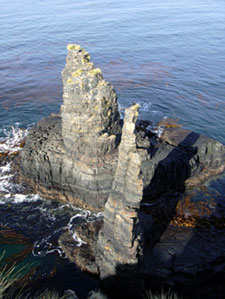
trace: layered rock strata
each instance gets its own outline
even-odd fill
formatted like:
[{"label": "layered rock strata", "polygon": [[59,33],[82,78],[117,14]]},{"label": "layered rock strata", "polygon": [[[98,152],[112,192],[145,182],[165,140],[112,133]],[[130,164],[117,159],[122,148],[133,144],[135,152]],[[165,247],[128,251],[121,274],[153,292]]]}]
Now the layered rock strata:
[{"label": "layered rock strata", "polygon": [[83,156],[96,159],[101,156],[111,152],[116,146],[116,136],[120,131],[119,123],[120,119],[117,102],[117,96],[111,84],[104,80],[100,68],[95,68],[90,59],[90,55],[83,49],[79,46],[75,45],[68,45],[68,54],[65,68],[62,72],[63,90],[63,105],[61,106],[62,128],[62,134],[64,143],[66,150],[72,154],[76,155],[76,158],[82,160]]},{"label": "layered rock strata", "polygon": [[[103,278],[110,276],[117,275],[121,269],[128,269],[132,271],[137,268],[143,258],[143,252],[145,248],[145,243],[152,243],[153,225],[153,221],[151,217],[151,208],[148,208],[148,204],[153,204],[153,199],[158,198],[163,194],[178,190],[184,191],[187,185],[192,185],[203,181],[213,173],[219,173],[225,169],[225,149],[223,145],[218,142],[190,131],[176,128],[169,129],[165,129],[159,143],[154,137],[146,136],[146,130],[138,130],[136,123],[138,112],[138,107],[137,105],[125,110],[125,115],[121,141],[119,148],[118,160],[112,187],[112,191],[105,206],[104,213],[104,223],[103,228],[100,232],[97,244],[97,263],[99,267],[100,275]],[[177,201],[173,202],[168,199],[168,203],[164,201],[164,209],[168,210],[173,216],[175,212]]]},{"label": "layered rock strata", "polygon": [[141,157],[138,152],[136,145],[135,125],[137,120],[138,112],[138,104],[130,108],[125,110],[125,116],[121,142],[119,148],[118,162],[113,181],[112,190],[104,209],[104,223],[103,228],[99,235],[97,246],[97,263],[99,267],[101,279],[111,275],[115,275],[117,270],[117,265],[136,265],[141,254],[142,248],[143,238],[141,221],[139,213],[140,205],[143,195],[143,181],[141,177]]},{"label": "layered rock strata", "polygon": [[[114,177],[118,156],[118,145],[121,134],[121,129],[117,103],[117,96],[111,85],[103,79],[100,69],[94,67],[93,63],[89,61],[90,55],[78,45],[68,45],[68,53],[66,65],[62,73],[63,87],[63,104],[61,108],[61,113],[53,115],[39,122],[35,127],[31,129],[26,139],[26,144],[17,161],[20,181],[24,181],[36,191],[47,197],[69,201],[82,207],[88,207],[94,209],[102,209],[112,189],[112,184]],[[197,184],[209,177],[223,171],[225,163],[225,153],[224,146],[218,142],[190,131],[177,128],[165,129],[160,139],[147,129],[147,122],[139,122],[136,131],[136,145],[141,161],[141,174],[143,182],[143,199],[148,201],[158,197],[163,194],[172,190],[182,190],[187,185]],[[125,155],[120,158],[120,167],[126,169],[128,163]],[[122,142],[120,148],[124,147],[126,143]],[[124,183],[117,180],[116,185]],[[133,197],[131,191],[129,196]]]},{"label": "layered rock strata", "polygon": [[[78,249],[74,240],[68,234],[61,240],[61,244],[72,261],[77,261],[83,269],[93,273],[100,273],[101,279],[115,275],[124,270],[148,277],[160,272],[161,277],[167,265],[163,265],[167,249],[173,246],[173,231],[169,247],[163,243],[159,243],[160,236],[165,241],[162,231],[167,228],[158,227],[153,220],[153,206],[161,196],[172,192],[183,191],[189,186],[198,185],[213,175],[221,173],[225,168],[225,147],[221,143],[193,132],[179,128],[165,128],[160,137],[148,130],[148,121],[137,121],[138,113],[138,104],[126,109],[122,127],[119,117],[116,94],[111,85],[103,79],[100,69],[94,67],[87,52],[78,45],[68,45],[68,53],[66,65],[62,73],[63,87],[63,103],[59,114],[54,114],[42,120],[34,127],[30,131],[25,141],[25,145],[22,151],[14,160],[14,166],[18,172],[18,180],[48,198],[63,200],[87,208],[95,210],[104,209],[104,223],[97,225],[97,231],[93,223],[90,228],[80,227],[80,236],[90,229],[90,240],[86,239],[87,247]],[[177,202],[173,197],[168,196],[164,202],[164,209],[168,204],[168,209],[175,210]],[[170,275],[175,269],[173,262],[179,253],[175,252],[172,256],[170,268],[165,273]],[[195,248],[195,237],[190,243],[190,248]],[[158,248],[161,253],[157,253],[153,248]],[[178,237],[182,239],[183,229]],[[214,264],[213,256],[209,263]],[[197,256],[196,250],[193,259]],[[161,258],[162,262],[156,263]]]},{"label": "layered rock strata", "polygon": [[116,148],[120,138],[121,129],[116,94],[112,87],[108,82],[104,80],[100,69],[94,67],[93,63],[89,62],[90,57],[88,53],[78,45],[68,45],[68,54],[65,68],[62,73],[63,89],[63,103],[60,114],[51,116],[39,122],[30,132],[26,140],[26,145],[21,155],[19,163],[20,173],[20,179],[25,180],[26,184],[31,185],[34,190],[48,197],[69,201],[82,207],[88,208],[98,209],[103,207],[111,190],[112,181],[117,158]]}]

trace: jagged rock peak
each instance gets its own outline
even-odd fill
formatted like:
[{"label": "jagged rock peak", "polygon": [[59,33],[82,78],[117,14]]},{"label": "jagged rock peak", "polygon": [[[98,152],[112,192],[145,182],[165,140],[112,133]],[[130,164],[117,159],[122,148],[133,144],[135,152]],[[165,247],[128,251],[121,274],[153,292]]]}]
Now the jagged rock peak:
[{"label": "jagged rock peak", "polygon": [[62,71],[63,91],[63,105],[61,106],[62,126],[62,134],[65,146],[69,151],[73,151],[76,155],[85,155],[94,156],[103,155],[112,151],[116,146],[116,136],[119,132],[120,128],[119,124],[120,118],[118,110],[117,96],[111,84],[104,80],[100,68],[95,68],[94,64],[90,61],[90,55],[82,48],[78,45],[67,45],[68,53],[65,69]]},{"label": "jagged rock peak", "polygon": [[98,263],[101,278],[116,274],[119,266],[135,266],[138,262],[141,251],[140,243],[142,242],[142,229],[139,209],[143,194],[143,182],[141,176],[141,165],[142,159],[138,152],[136,145],[136,140],[135,127],[138,115],[139,106],[135,105],[125,110],[125,116],[121,142],[119,146],[119,151],[118,162],[114,178],[113,186],[104,210],[104,223],[103,228],[99,235],[97,246],[97,265]]}]

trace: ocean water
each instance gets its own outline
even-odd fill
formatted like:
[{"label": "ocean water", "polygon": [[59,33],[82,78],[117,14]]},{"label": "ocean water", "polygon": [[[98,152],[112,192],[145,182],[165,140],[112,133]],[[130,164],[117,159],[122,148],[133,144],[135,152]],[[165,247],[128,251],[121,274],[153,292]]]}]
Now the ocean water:
[{"label": "ocean water", "polygon": [[[118,101],[121,108],[127,107],[135,101],[140,104],[141,117],[156,123],[165,117],[177,118],[184,127],[216,139],[225,144],[225,28],[225,2],[221,0],[168,0],[164,1],[140,0],[121,1],[117,0],[90,0],[78,1],[56,0],[21,0],[15,1],[1,0],[0,22],[0,141],[7,141],[7,147],[11,152],[18,148],[18,143],[27,133],[27,129],[42,118],[58,110],[62,102],[62,93],[61,72],[64,66],[67,53],[66,47],[67,43],[78,43],[87,50],[96,66],[102,69],[104,77],[112,83],[118,95]],[[80,214],[80,218],[91,217],[87,211],[78,211],[72,206],[61,214],[56,211],[66,208],[59,205],[50,204],[36,195],[23,196],[20,187],[13,184],[13,175],[8,164],[0,169],[0,190],[3,194],[0,198],[0,225],[7,225],[13,229],[21,228],[21,232],[27,231],[29,225],[33,228],[30,233],[33,249],[31,256],[39,255],[38,261],[46,256],[63,255],[51,234],[66,227]],[[219,190],[222,201],[225,188],[225,179],[220,179],[211,185],[213,191]],[[41,229],[31,224],[35,222],[43,225],[45,233],[41,235]],[[29,208],[35,210],[34,216],[29,218]],[[26,209],[26,221],[22,218]],[[0,144],[0,151],[4,151],[3,145]]]}]

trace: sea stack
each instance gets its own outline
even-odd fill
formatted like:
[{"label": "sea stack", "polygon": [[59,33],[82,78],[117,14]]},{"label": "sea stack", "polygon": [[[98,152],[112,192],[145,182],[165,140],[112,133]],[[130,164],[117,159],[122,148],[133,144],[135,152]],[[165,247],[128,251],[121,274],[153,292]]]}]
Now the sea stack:
[{"label": "sea stack", "polygon": [[[224,171],[225,167],[225,146],[217,141],[182,128],[166,125],[160,136],[152,131],[148,121],[138,120],[139,106],[135,104],[125,110],[125,117],[121,121],[118,110],[117,97],[112,85],[105,81],[99,68],[95,68],[88,53],[78,45],[68,45],[68,54],[65,67],[62,73],[63,89],[63,102],[60,112],[43,119],[30,130],[23,149],[13,160],[13,164],[18,173],[17,180],[46,198],[68,202],[80,207],[104,212],[104,221],[79,226],[75,232],[79,238],[84,239],[86,244],[79,248],[70,231],[63,233],[60,237],[59,242],[68,257],[84,271],[99,275],[104,282],[114,277],[118,278],[115,287],[121,286],[121,278],[125,278],[125,286],[132,284],[131,278],[135,278],[134,287],[139,293],[135,298],[141,298],[140,290],[135,281],[150,282],[154,276],[171,281],[185,282],[187,277],[191,278],[200,273],[217,271],[224,262],[224,246],[219,247],[220,240],[225,241],[224,237],[216,238],[214,247],[209,252],[201,253],[205,240],[213,246],[212,238],[204,228],[195,228],[196,232],[203,236],[200,247],[198,244],[199,236],[190,240],[189,230],[172,226],[171,221],[176,214],[182,198],[187,188],[199,185],[207,179]],[[202,218],[211,228],[211,223],[215,223],[215,216],[211,212]],[[188,218],[196,215],[197,223],[201,224],[201,215],[189,214]],[[179,217],[185,221],[187,214],[179,212]],[[190,249],[188,254],[182,252],[186,247]],[[223,235],[213,229],[213,235]],[[184,256],[188,256],[187,262],[183,263]]]},{"label": "sea stack", "polygon": [[[116,275],[120,271],[119,266],[124,265],[130,270],[131,266],[136,266],[140,257],[142,256],[142,245],[144,241],[144,234],[140,209],[140,205],[143,198],[143,181],[141,173],[141,168],[142,158],[136,144],[136,123],[138,116],[139,105],[135,105],[125,110],[125,116],[121,142],[119,148],[118,162],[115,173],[112,189],[104,210],[104,222],[103,227],[99,234],[99,238],[97,244],[97,263],[99,267],[100,275],[102,279],[112,275]],[[145,215],[145,222],[149,220],[149,228],[151,227],[152,221],[151,216]]]},{"label": "sea stack", "polygon": [[86,161],[87,157],[96,161],[104,155],[113,151],[116,147],[116,135],[121,131],[119,126],[120,118],[118,110],[117,96],[111,84],[104,80],[100,69],[94,67],[94,65],[90,60],[90,55],[78,45],[71,44],[67,46],[68,52],[65,69],[62,71],[63,91],[63,105],[61,106],[62,130],[63,141],[67,151],[76,156],[77,159]]},{"label": "sea stack", "polygon": [[[62,72],[63,90],[63,103],[59,112],[41,120],[30,130],[25,142],[24,148],[15,160],[14,165],[18,172],[18,181],[23,183],[42,195],[46,198],[57,199],[72,203],[83,208],[88,208],[94,210],[102,210],[110,195],[110,203],[118,188],[120,196],[126,195],[126,201],[132,201],[136,184],[136,172],[139,172],[142,183],[142,201],[150,202],[164,194],[175,190],[184,191],[187,185],[195,185],[214,175],[222,172],[225,167],[225,146],[216,141],[193,132],[179,128],[165,127],[163,133],[160,137],[149,130],[148,121],[137,121],[138,109],[136,104],[127,110],[125,119],[121,121],[118,109],[117,96],[111,84],[104,80],[100,69],[95,67],[90,60],[90,55],[78,45],[71,44],[67,46],[68,52],[65,68]],[[137,171],[134,161],[140,161]],[[134,157],[130,158],[130,153],[129,146]]]},{"label": "sea stack", "polygon": [[63,103],[59,114],[54,114],[40,121],[35,127],[31,129],[29,135],[26,140],[26,144],[20,158],[19,167],[19,180],[30,186],[37,192],[48,198],[57,199],[73,203],[83,208],[89,208],[95,210],[99,210],[103,208],[111,189],[118,154],[117,149],[121,133],[120,116],[118,111],[117,96],[111,84],[104,79],[100,69],[95,67],[90,60],[90,55],[82,48],[78,45],[70,44],[67,46],[68,54],[66,61],[66,66],[62,72],[63,92]]}]

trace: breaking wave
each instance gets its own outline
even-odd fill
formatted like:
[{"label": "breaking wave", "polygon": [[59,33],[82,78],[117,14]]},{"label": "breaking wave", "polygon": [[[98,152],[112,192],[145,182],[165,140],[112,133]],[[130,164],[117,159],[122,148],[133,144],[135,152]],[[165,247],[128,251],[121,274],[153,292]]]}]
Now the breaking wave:
[{"label": "breaking wave", "polygon": [[21,143],[27,135],[28,133],[29,128],[24,129],[19,127],[19,125],[21,124],[17,123],[13,126],[7,126],[0,129],[0,153],[11,153],[16,152],[21,150]]}]

